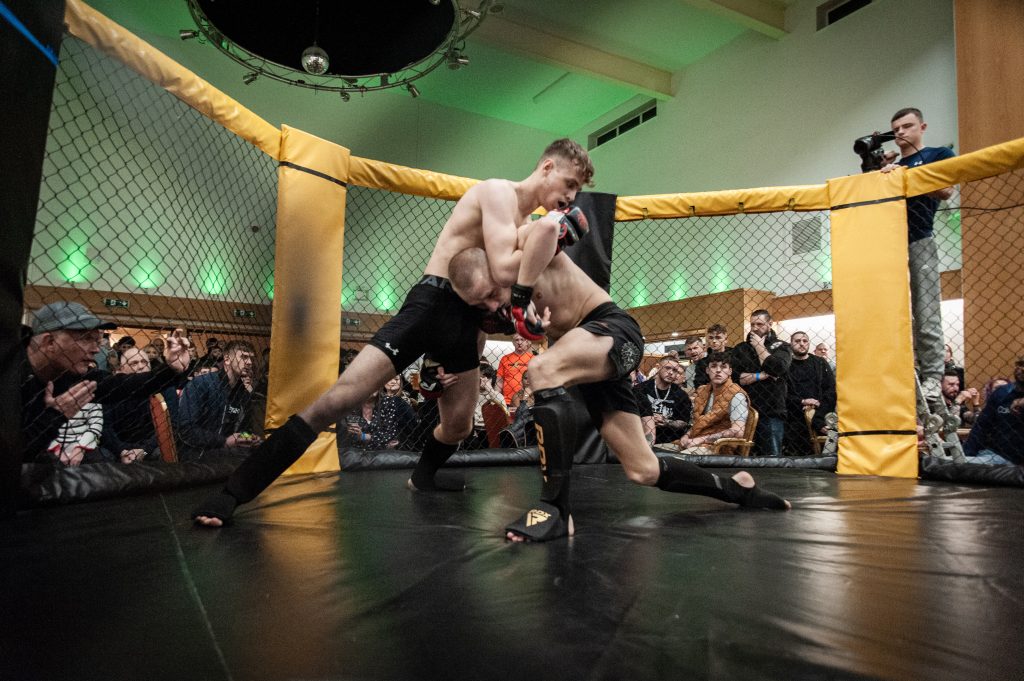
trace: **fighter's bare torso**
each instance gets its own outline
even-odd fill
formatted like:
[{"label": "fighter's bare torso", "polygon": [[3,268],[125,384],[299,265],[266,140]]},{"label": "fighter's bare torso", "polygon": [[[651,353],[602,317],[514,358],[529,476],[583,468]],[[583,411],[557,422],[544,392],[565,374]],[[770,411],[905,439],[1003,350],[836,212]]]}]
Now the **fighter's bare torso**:
[{"label": "fighter's bare torso", "polygon": [[[515,228],[525,222],[529,216],[529,211],[537,206],[531,206],[525,213],[519,208],[518,183],[501,179],[488,179],[471,187],[456,204],[440,234],[424,273],[448,278],[448,265],[453,256],[466,248],[475,247],[487,249],[496,238],[507,242],[510,250],[515,247]],[[488,224],[484,224],[483,201],[487,201],[490,212]],[[494,234],[507,229],[507,234]],[[493,233],[485,236],[487,230]]]},{"label": "fighter's bare torso", "polygon": [[561,337],[577,326],[596,307],[611,300],[610,296],[598,285],[563,252],[554,257],[548,267],[543,271],[534,288],[533,302],[540,314],[547,308],[550,312],[550,325],[547,329],[547,336],[553,340]]}]

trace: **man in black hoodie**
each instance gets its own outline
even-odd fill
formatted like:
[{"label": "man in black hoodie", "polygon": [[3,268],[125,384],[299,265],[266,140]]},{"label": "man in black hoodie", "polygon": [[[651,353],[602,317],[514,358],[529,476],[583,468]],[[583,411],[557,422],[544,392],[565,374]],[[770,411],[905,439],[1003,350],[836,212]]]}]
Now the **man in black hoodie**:
[{"label": "man in black hoodie", "polygon": [[766,309],[757,309],[750,316],[750,331],[745,342],[738,344],[732,351],[733,380],[744,388],[750,397],[751,405],[760,415],[755,434],[755,448],[761,456],[781,456],[786,414],[787,376],[792,360],[792,351],[788,343],[779,340],[772,328],[772,317]]}]

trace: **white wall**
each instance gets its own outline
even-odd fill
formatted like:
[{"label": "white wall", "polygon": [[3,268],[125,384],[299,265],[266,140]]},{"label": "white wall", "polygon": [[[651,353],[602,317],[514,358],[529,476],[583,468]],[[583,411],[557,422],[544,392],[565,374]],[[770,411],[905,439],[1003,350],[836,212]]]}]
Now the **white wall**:
[{"label": "white wall", "polygon": [[925,140],[934,147],[957,141],[957,117],[952,0],[879,0],[821,31],[815,31],[815,8],[820,0],[800,0],[787,8],[787,36],[777,41],[751,31],[675,76],[676,98],[658,104],[658,117],[593,151],[600,190],[625,195],[820,183],[829,178],[858,173],[860,160],[852,151],[853,139],[888,126],[891,114],[905,106],[918,106],[930,125]]}]

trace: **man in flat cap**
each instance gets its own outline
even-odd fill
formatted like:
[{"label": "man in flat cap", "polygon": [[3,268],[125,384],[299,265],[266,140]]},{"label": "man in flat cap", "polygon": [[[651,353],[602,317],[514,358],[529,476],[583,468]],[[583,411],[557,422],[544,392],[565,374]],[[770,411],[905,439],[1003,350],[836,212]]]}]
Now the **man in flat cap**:
[{"label": "man in flat cap", "polygon": [[81,304],[74,302],[58,302],[46,305],[34,312],[21,375],[23,461],[30,462],[42,454],[61,426],[76,414],[83,405],[90,403],[110,403],[128,399],[147,399],[149,395],[177,382],[189,365],[188,340],[182,330],[176,330],[167,338],[164,354],[166,366],[154,372],[110,375],[96,370],[92,359],[98,350],[103,330],[116,328],[116,324],[99,319]]}]

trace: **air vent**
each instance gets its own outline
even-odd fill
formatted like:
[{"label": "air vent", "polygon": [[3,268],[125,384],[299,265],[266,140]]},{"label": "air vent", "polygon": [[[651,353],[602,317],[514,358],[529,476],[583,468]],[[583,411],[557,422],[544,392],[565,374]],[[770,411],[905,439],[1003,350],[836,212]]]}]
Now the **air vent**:
[{"label": "air vent", "polygon": [[821,223],[820,218],[811,218],[797,221],[792,224],[792,250],[794,255],[798,255],[816,252],[821,249]]},{"label": "air vent", "polygon": [[872,0],[830,0],[817,7],[817,30],[820,30],[837,22],[845,18],[856,11],[871,4]]},{"label": "air vent", "polygon": [[588,144],[588,149],[593,149],[656,117],[657,113],[657,103],[652,101],[622,117],[614,122],[589,135]]}]

